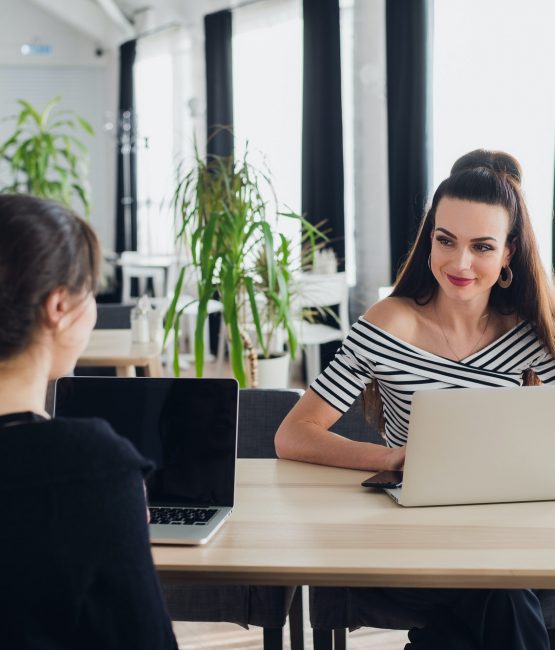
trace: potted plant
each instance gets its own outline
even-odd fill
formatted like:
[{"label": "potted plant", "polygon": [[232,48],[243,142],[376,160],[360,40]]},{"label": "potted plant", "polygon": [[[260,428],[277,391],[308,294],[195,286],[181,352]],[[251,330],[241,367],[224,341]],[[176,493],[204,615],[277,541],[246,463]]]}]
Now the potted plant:
[{"label": "potted plant", "polygon": [[1,184],[1,192],[22,192],[53,199],[70,207],[74,197],[79,200],[86,215],[90,215],[90,194],[87,180],[88,172],[88,153],[86,147],[76,134],[82,132],[88,135],[94,135],[92,127],[86,120],[72,111],[57,109],[61,98],[57,97],[49,102],[41,112],[25,100],[18,100],[21,109],[18,115],[7,118],[15,121],[14,131],[0,146],[0,160],[10,179]]},{"label": "potted plant", "polygon": [[[257,357],[269,358],[275,350],[272,345],[278,330],[284,330],[289,352],[294,357],[297,347],[297,337],[294,324],[292,298],[296,285],[293,279],[294,272],[301,269],[302,260],[299,254],[295,262],[290,241],[277,228],[277,216],[297,220],[304,230],[305,254],[316,249],[316,237],[324,237],[318,229],[296,213],[279,211],[270,178],[250,164],[247,152],[241,160],[212,155],[207,162],[196,154],[193,167],[185,171],[180,166],[173,203],[178,224],[178,238],[190,255],[190,262],[181,268],[165,324],[166,337],[173,328],[175,333],[174,372],[179,373],[177,345],[182,311],[189,305],[180,303],[186,274],[194,272],[197,289],[198,310],[194,343],[196,375],[202,377],[204,360],[204,328],[207,316],[208,301],[216,295],[223,304],[223,317],[227,332],[232,370],[241,387],[257,385]],[[263,195],[275,197],[270,207]],[[246,356],[249,368],[249,382],[245,365]]]}]

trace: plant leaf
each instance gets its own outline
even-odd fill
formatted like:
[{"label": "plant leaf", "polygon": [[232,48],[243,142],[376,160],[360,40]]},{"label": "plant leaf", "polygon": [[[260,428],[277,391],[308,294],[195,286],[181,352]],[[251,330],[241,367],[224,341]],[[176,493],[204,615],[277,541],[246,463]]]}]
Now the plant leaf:
[{"label": "plant leaf", "polygon": [[52,110],[60,101],[61,97],[55,97],[47,103],[47,104],[40,115],[40,119],[39,126],[41,131],[45,130],[47,125],[50,114]]},{"label": "plant leaf", "polygon": [[[28,116],[32,117],[38,127],[40,128],[41,122],[41,116],[37,110],[28,102],[20,99],[16,101],[25,109],[22,112],[20,117],[21,123],[27,119]],[[25,117],[22,119],[23,114]]]},{"label": "plant leaf", "polygon": [[185,271],[185,267],[181,267],[174,290],[174,294],[169,307],[165,315],[164,330],[163,345],[166,344],[168,335],[174,324],[177,304],[181,294]]},{"label": "plant leaf", "polygon": [[268,358],[269,355],[262,329],[260,319],[254,288],[253,278],[246,276],[244,280],[250,303],[251,310],[258,338],[264,357]]},{"label": "plant leaf", "polygon": [[76,118],[78,122],[81,126],[85,132],[92,136],[94,136],[95,133],[93,128],[89,122],[82,117],[80,116],[76,116]]}]

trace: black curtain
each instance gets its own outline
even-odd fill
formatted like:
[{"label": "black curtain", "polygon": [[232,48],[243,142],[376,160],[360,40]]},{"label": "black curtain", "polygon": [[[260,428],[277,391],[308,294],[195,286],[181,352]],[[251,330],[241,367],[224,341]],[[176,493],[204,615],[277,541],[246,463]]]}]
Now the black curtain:
[{"label": "black curtain", "polygon": [[425,207],[431,174],[431,102],[430,98],[431,76],[431,10],[428,0],[387,0],[386,7],[388,138],[391,268],[392,281],[414,238]]},{"label": "black curtain", "polygon": [[206,85],[207,129],[207,155],[233,156],[233,100],[232,65],[232,16],[231,11],[226,10],[206,15],[204,19],[205,39]]},{"label": "black curtain", "polygon": [[343,270],[345,253],[343,149],[341,89],[340,30],[338,0],[303,0],[304,38],[302,152],[302,211],[308,221],[314,224],[326,220],[323,227],[327,232],[339,263],[339,270]]},{"label": "black curtain", "polygon": [[[206,91],[207,133],[207,156],[217,155],[233,158],[234,153],[233,130],[233,89],[232,66],[232,13],[228,9],[204,16],[205,44]],[[213,354],[217,352],[221,313],[209,315],[210,347]]]},{"label": "black curtain", "polygon": [[[306,219],[314,225],[324,221],[321,226],[330,240],[326,248],[332,247],[338,260],[338,270],[343,272],[345,254],[343,144],[341,88],[340,17],[338,0],[303,0],[303,22],[304,26],[303,59],[302,175],[302,211]],[[337,349],[337,341],[320,345],[320,360],[322,369],[332,360]],[[318,314],[317,320],[336,327],[337,323],[331,314]]]},{"label": "black curtain", "polygon": [[117,184],[116,227],[116,251],[137,250],[137,187],[135,143],[135,109],[133,75],[133,69],[136,51],[136,40],[132,40],[120,45],[119,115],[118,132]]}]

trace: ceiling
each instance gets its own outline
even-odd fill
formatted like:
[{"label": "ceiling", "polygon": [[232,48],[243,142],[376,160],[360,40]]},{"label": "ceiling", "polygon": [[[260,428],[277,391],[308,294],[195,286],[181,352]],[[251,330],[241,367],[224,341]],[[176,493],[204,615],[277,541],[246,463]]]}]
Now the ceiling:
[{"label": "ceiling", "polygon": [[246,0],[29,0],[35,4],[85,34],[104,47],[114,48],[124,42],[144,33],[171,24],[179,24],[185,27],[199,23],[205,14],[239,4]]}]

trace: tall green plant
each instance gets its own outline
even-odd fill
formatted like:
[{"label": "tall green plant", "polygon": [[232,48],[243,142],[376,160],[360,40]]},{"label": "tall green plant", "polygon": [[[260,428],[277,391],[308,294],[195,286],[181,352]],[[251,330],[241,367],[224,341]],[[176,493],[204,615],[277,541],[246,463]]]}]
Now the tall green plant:
[{"label": "tall green plant", "polygon": [[20,113],[7,119],[15,121],[15,130],[0,146],[0,159],[3,164],[2,177],[5,173],[9,178],[0,188],[0,192],[26,192],[36,196],[54,199],[70,207],[75,196],[80,201],[87,216],[90,214],[90,194],[87,180],[88,174],[88,149],[76,134],[82,133],[93,136],[94,132],[90,124],[83,118],[72,111],[56,109],[61,99],[57,97],[49,102],[41,112],[25,100],[17,100],[21,108]]},{"label": "tall green plant", "polygon": [[[268,333],[281,326],[286,329],[290,352],[294,356],[297,346],[297,337],[293,323],[291,299],[293,288],[292,277],[295,267],[289,240],[276,229],[277,200],[271,213],[263,194],[275,196],[269,177],[249,164],[247,152],[240,161],[213,155],[208,162],[200,158],[197,152],[193,167],[187,170],[180,166],[173,203],[178,224],[178,237],[191,255],[191,269],[195,271],[198,295],[198,312],[194,342],[196,375],[202,377],[204,360],[204,331],[208,310],[208,301],[217,295],[223,304],[223,317],[227,327],[232,371],[242,387],[247,385],[244,350],[250,346],[247,324],[253,322],[258,346],[266,356],[270,353]],[[187,267],[183,267],[180,272],[173,299],[166,318],[166,336],[173,327],[178,342],[180,316],[187,305],[179,304]],[[306,241],[315,249],[315,240],[323,234],[297,213],[281,214],[299,221],[303,228]],[[176,348],[174,356],[174,372],[179,375]],[[266,309],[259,307],[260,297],[265,301]]]}]

